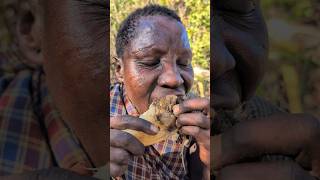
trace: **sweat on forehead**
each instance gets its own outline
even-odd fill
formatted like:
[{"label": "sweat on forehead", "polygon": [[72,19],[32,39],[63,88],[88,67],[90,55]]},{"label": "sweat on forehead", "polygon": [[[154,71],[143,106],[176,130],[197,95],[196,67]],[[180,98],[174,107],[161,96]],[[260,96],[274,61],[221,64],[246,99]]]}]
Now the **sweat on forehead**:
[{"label": "sweat on forehead", "polygon": [[174,11],[162,6],[156,5],[148,5],[141,9],[138,9],[131,13],[121,24],[117,34],[116,41],[116,50],[117,56],[121,58],[123,56],[125,47],[127,46],[130,40],[134,38],[139,21],[142,17],[151,16],[158,16],[156,15],[165,16],[171,18],[178,21],[178,22],[182,22],[180,18]]}]

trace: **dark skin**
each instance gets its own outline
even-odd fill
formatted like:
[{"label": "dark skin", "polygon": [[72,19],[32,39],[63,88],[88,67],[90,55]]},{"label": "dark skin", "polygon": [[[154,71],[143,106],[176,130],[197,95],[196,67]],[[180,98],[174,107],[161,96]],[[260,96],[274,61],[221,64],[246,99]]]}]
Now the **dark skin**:
[{"label": "dark skin", "polygon": [[93,164],[98,167],[106,164],[108,157],[106,149],[108,148],[106,142],[106,111],[107,103],[105,94],[106,90],[105,86],[107,77],[106,62],[108,55],[107,39],[108,31],[106,28],[108,24],[106,13],[107,9],[105,0],[89,1],[76,1],[78,0],[60,2],[48,0],[44,4],[44,14],[43,43],[44,69],[49,90],[59,111],[70,126],[74,129],[77,136],[80,140],[91,159]]},{"label": "dark skin", "polygon": [[[107,105],[106,92],[106,83],[107,75],[106,60],[108,56],[108,22],[106,14],[107,10],[107,1],[103,0],[87,1],[81,1],[75,0],[65,1],[45,0],[41,6],[38,2],[32,1],[32,7],[38,8],[28,8],[28,6],[19,13],[19,19],[22,23],[17,23],[17,42],[23,57],[32,62],[43,65],[50,94],[53,98],[55,105],[68,125],[72,129],[79,140],[90,159],[88,162],[80,162],[77,164],[71,164],[67,169],[81,175],[92,175],[90,171],[85,168],[94,166],[97,167],[103,166],[107,163],[109,158],[106,130],[106,109]],[[20,178],[39,179],[35,174],[42,173],[50,178],[52,174],[57,174],[51,179],[64,179],[67,174],[68,179],[78,179],[79,175],[74,175],[64,170],[56,170],[52,169],[41,172],[27,173],[16,178]],[[33,21],[24,21],[27,14],[33,16]]]},{"label": "dark skin", "polygon": [[[309,115],[303,114],[290,114],[284,113],[275,115],[265,118],[255,119],[237,124],[232,128],[218,135],[211,137],[211,167],[218,179],[224,180],[233,179],[244,179],[249,180],[253,179],[272,180],[314,179],[320,175],[320,147],[319,143],[320,133],[320,121]],[[212,35],[214,42],[212,45],[213,53],[211,58],[213,59],[213,109],[218,110],[223,108],[228,109],[232,109],[237,106],[243,101],[249,99],[253,94],[262,76],[264,70],[263,66],[267,58],[267,32],[258,2],[246,0],[236,0],[222,1],[216,1],[214,12],[214,17]],[[294,161],[284,162],[251,162],[252,158],[259,157],[265,154],[281,154],[293,157]],[[241,7],[236,5],[241,3]]]},{"label": "dark skin", "polygon": [[[145,112],[153,100],[171,94],[181,96],[185,95],[191,88],[193,81],[193,71],[191,65],[191,52],[185,28],[178,21],[162,16],[148,16],[140,19],[136,30],[137,34],[129,43],[125,48],[124,54],[117,67],[117,78],[124,83],[128,97],[135,106],[139,113]],[[110,170],[111,176],[119,176],[123,174],[127,167],[129,157],[141,155],[144,153],[144,147],[140,141],[129,134],[120,130],[127,129],[132,129],[144,132],[151,135],[156,133],[156,127],[152,128],[151,124],[145,120],[129,116],[119,116],[115,117],[111,117],[110,129],[110,155],[111,159],[110,166]],[[209,117],[205,114],[209,114],[209,100],[204,98],[196,98],[194,99],[185,101],[174,107],[174,113],[178,116],[177,125],[182,133],[188,135],[195,137],[200,149],[198,160],[204,164],[203,177],[209,179],[209,174],[210,122]],[[205,112],[194,112],[198,110]],[[120,155],[125,157],[123,159]]]}]

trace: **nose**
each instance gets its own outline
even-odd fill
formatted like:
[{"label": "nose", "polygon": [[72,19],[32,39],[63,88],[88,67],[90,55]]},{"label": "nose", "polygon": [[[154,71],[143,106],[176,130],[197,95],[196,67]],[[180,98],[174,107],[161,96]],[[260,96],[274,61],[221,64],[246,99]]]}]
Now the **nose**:
[{"label": "nose", "polygon": [[213,22],[213,29],[211,32],[211,37],[213,37],[213,43],[211,43],[211,47],[212,51],[211,56],[212,62],[210,67],[213,71],[213,75],[212,76],[213,80],[217,79],[218,78],[223,74],[235,68],[236,64],[236,62],[234,58],[229,50],[226,46],[223,40],[222,35],[219,31],[218,22]]},{"label": "nose", "polygon": [[172,64],[163,65],[163,69],[161,74],[158,79],[158,84],[163,87],[170,88],[176,88],[180,86],[184,83],[184,81],[178,69],[176,64],[172,63]]}]

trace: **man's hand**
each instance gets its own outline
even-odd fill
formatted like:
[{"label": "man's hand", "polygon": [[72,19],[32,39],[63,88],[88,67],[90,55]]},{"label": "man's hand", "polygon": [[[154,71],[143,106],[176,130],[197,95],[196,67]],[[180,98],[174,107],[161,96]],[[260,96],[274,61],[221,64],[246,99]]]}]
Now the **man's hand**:
[{"label": "man's hand", "polygon": [[[246,162],[246,160],[262,156],[266,154],[279,154],[293,157],[298,164],[303,168],[307,170],[311,170],[312,175],[320,178],[320,145],[319,141],[320,137],[320,122],[316,119],[308,115],[300,114],[281,114],[265,118],[252,120],[240,123],[224,133],[211,138],[212,153],[211,151],[213,170],[217,172],[231,166],[236,167],[230,170],[241,169],[245,168],[249,170],[251,167],[250,174],[255,173],[255,170],[262,172],[264,171],[261,169],[277,169],[278,165],[270,164],[264,165],[260,163],[250,164],[246,164],[244,168],[239,162]],[[289,165],[295,170],[300,169],[295,167],[296,165]],[[279,171],[274,171],[281,173],[281,168]],[[309,174],[306,170],[305,174]]]},{"label": "man's hand", "polygon": [[153,125],[149,122],[145,120],[135,117],[126,115],[122,116],[111,117],[110,120],[110,173],[112,177],[122,176],[127,169],[128,163],[131,156],[138,156],[143,155],[145,147],[140,141],[130,134],[120,130],[130,129],[144,132],[151,135],[156,135],[158,128]]},{"label": "man's hand", "polygon": [[178,117],[176,123],[178,128],[180,128],[180,132],[186,135],[193,136],[196,140],[199,147],[199,153],[200,159],[206,168],[210,169],[210,120],[209,113],[210,115],[209,109],[210,101],[205,98],[193,98],[195,99],[190,99],[183,102],[179,104],[174,106],[173,110],[175,115]]}]

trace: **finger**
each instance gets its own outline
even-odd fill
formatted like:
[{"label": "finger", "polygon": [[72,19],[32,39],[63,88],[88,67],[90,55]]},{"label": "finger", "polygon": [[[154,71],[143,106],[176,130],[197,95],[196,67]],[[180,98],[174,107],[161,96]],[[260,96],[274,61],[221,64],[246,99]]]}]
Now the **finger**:
[{"label": "finger", "polygon": [[[182,126],[180,130],[181,133],[187,135],[193,136],[197,141],[199,145],[204,144],[210,146],[210,130],[205,130],[200,128],[196,126]],[[209,148],[208,146],[207,148]]]},{"label": "finger", "polygon": [[110,120],[110,128],[122,130],[129,129],[140,131],[144,132],[151,135],[155,135],[159,131],[158,127],[155,126],[151,123],[143,119],[127,115],[123,115],[125,116],[121,116],[111,117]]},{"label": "finger", "polygon": [[118,177],[123,175],[127,169],[129,167],[126,165],[122,165],[120,166],[114,163],[110,163],[110,175],[113,177]]},{"label": "finger", "polygon": [[110,149],[110,161],[119,165],[128,165],[128,163],[130,158],[130,154],[125,150],[120,148],[114,147],[111,146]]},{"label": "finger", "polygon": [[195,126],[183,126],[182,128],[181,126],[180,132],[186,135],[189,135],[194,137],[198,137],[201,131],[201,129],[199,127]]},{"label": "finger", "polygon": [[301,180],[299,179],[308,180],[317,180],[308,173],[308,172],[302,169],[297,163],[291,162],[264,162],[262,163],[247,163],[231,165],[224,168],[220,171],[217,176],[217,180],[235,180],[233,179],[242,180],[257,180],[255,179],[264,180]]},{"label": "finger", "polygon": [[140,141],[130,134],[126,132],[120,130],[110,129],[110,142],[111,146],[125,149],[131,153],[136,156],[142,155],[144,152],[144,146]]},{"label": "finger", "polygon": [[184,113],[179,115],[176,121],[177,125],[177,127],[186,126],[197,126],[204,129],[210,129],[210,119],[202,113]]},{"label": "finger", "polygon": [[174,106],[173,109],[173,111],[176,116],[183,113],[195,111],[202,111],[208,114],[209,113],[210,103],[209,99],[205,98],[196,98],[192,99],[186,100],[179,104]]},{"label": "finger", "polygon": [[[266,118],[252,120],[240,123],[218,136],[213,137],[213,141],[211,145],[214,152],[213,154],[213,158],[218,160],[217,164],[222,167],[228,165],[236,163],[247,158],[259,157],[265,154],[279,154],[291,156],[296,156],[305,151],[309,152],[313,162],[319,162],[320,158],[316,155],[320,153],[320,148],[311,144],[317,144],[318,140],[320,137],[319,123],[317,120],[301,115],[282,114]],[[306,163],[304,160],[304,165],[312,163],[310,162]],[[219,152],[221,153],[214,153]]]}]

